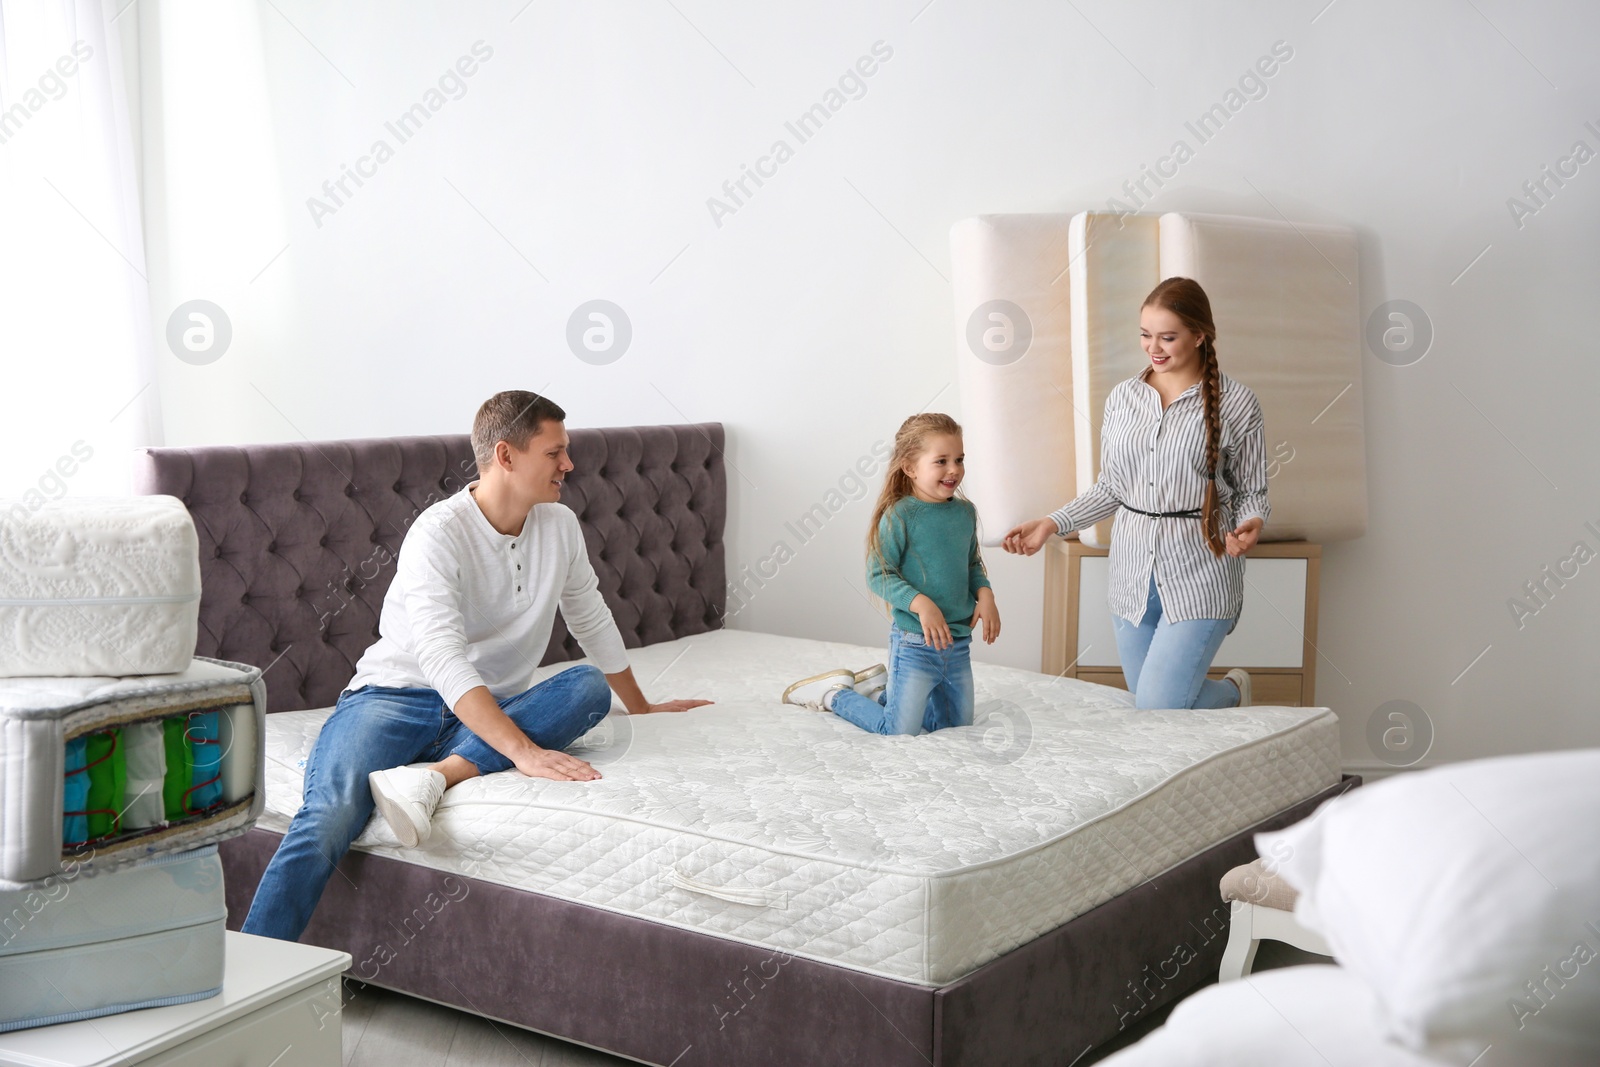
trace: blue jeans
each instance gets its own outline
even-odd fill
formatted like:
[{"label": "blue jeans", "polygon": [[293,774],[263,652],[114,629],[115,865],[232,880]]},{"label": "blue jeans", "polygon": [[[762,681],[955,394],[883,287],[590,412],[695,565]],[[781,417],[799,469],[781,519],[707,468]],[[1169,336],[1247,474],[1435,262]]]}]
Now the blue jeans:
[{"label": "blue jeans", "polygon": [[1174,623],[1165,620],[1155,580],[1152,574],[1144,616],[1138,626],[1117,615],[1112,618],[1118,650],[1128,688],[1134,695],[1137,709],[1212,709],[1238,706],[1239,692],[1232,682],[1207,679],[1206,675],[1217,651],[1232,626],[1232,619],[1199,619]]},{"label": "blue jeans", "polygon": [[882,735],[904,734],[913,735],[946,727],[972,725],[974,714],[974,692],[970,661],[970,636],[955,639],[951,646],[940,651],[927,644],[924,636],[891,626],[890,633],[887,689],[875,700],[848,689],[836,692],[832,699],[834,713],[865,730]]},{"label": "blue jeans", "polygon": [[[243,932],[287,940],[298,940],[337,864],[365,826],[375,807],[367,779],[372,771],[415,763],[434,763],[459,754],[486,774],[511,768],[511,761],[478,738],[451,712],[436,690],[367,686],[343,693],[319,734],[305,769],[303,802],[258,885]],[[610,690],[603,672],[590,664],[568,669],[499,704],[510,719],[542,749],[565,749],[600,721],[610,709]]]}]

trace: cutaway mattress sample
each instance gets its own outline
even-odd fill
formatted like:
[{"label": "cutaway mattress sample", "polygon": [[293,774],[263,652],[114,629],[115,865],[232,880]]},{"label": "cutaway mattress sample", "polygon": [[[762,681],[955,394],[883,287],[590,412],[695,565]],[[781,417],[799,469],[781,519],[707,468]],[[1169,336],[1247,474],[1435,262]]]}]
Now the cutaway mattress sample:
[{"label": "cutaway mattress sample", "polygon": [[[1078,411],[1075,421],[1076,485],[1084,492],[1100,477],[1100,437],[1107,397],[1117,384],[1140,373],[1148,362],[1138,334],[1141,303],[1161,280],[1158,222],[1156,216],[1085,212],[1072,216],[1069,227],[1070,286],[1072,313],[1071,370]],[[1078,532],[1081,542],[1097,547],[1109,548],[1114,517]],[[1070,495],[1054,507],[1069,503]]]},{"label": "cutaway mattress sample", "polygon": [[1272,515],[1262,534],[1264,540],[1306,540],[1319,543],[1357,538],[1365,533],[1367,518],[1357,235],[1348,227],[1229,216],[1169,213],[1160,217],[1160,262],[1163,276],[1191,276],[1206,289],[1218,328],[1218,358],[1227,375],[1250,386],[1263,406]]},{"label": "cutaway mattress sample", "polygon": [[[604,778],[593,783],[555,782],[503,772],[468,781],[445,793],[425,847],[402,849],[376,818],[355,845],[358,849],[926,986],[945,984],[1282,809],[1333,785],[1341,777],[1337,720],[1328,709],[1265,707],[1198,712],[1135,710],[1126,691],[1020,670],[974,663],[977,723],[917,737],[877,737],[830,715],[778,703],[788,683],[833,667],[859,668],[883,659],[883,649],[735,631],[716,631],[629,651],[634,669],[657,697],[706,697],[716,704],[680,714],[612,715],[569,751],[593,762]],[[268,804],[259,826],[283,833],[301,801],[304,767],[328,709],[274,714],[268,718]],[[543,668],[544,678],[573,664]]]},{"label": "cutaway mattress sample", "polygon": [[0,894],[0,1032],[207,998],[220,992],[223,976],[226,910],[222,866],[214,845],[184,852],[159,854],[108,872],[75,863],[38,885]]},{"label": "cutaway mattress sample", "polygon": [[188,665],[196,646],[200,589],[197,533],[184,503],[171,495],[105,499],[68,499],[31,506],[21,502],[0,502],[0,677],[81,675],[120,676],[178,672]]},{"label": "cutaway mattress sample", "polygon": [[159,853],[188,850],[247,831],[263,808],[263,730],[265,690],[258,667],[195,657],[184,671],[173,674],[126,677],[0,678],[0,889],[20,889],[60,874],[66,863],[102,871]]},{"label": "cutaway mattress sample", "polygon": [[979,508],[981,544],[999,545],[1006,532],[1020,522],[1043,517],[1074,497],[1074,418],[1069,346],[1068,219],[1062,215],[992,215],[966,219],[951,228],[951,243],[957,347],[956,366],[962,405],[967,491]]}]

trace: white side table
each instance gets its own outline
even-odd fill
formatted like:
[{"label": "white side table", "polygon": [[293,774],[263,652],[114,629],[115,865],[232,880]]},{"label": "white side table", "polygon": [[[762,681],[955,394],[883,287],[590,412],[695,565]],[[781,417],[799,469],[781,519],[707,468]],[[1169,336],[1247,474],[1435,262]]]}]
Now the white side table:
[{"label": "white side table", "polygon": [[0,1067],[122,1067],[135,1064],[158,1067],[340,1067],[342,1053],[340,976],[352,963],[348,953],[228,931],[222,993],[200,1001],[0,1034]]}]

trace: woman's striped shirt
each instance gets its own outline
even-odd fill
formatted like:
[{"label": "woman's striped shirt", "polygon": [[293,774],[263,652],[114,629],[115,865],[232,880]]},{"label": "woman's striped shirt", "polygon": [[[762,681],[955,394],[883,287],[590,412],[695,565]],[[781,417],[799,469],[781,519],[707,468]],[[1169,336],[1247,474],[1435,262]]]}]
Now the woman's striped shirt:
[{"label": "woman's striped shirt", "polygon": [[[1062,535],[1088,527],[1116,513],[1109,559],[1109,606],[1113,613],[1137,625],[1143,618],[1153,572],[1165,619],[1174,622],[1202,619],[1237,619],[1242,607],[1244,557],[1214,556],[1205,542],[1200,518],[1157,518],[1131,511],[1166,512],[1201,508],[1206,487],[1204,410],[1200,383],[1194,384],[1163,410],[1159,392],[1140,375],[1115,385],[1107,399],[1101,434],[1101,472],[1096,484],[1050,516]],[[1221,531],[1231,530],[1250,517],[1269,517],[1263,414],[1251,389],[1219,372],[1221,399],[1217,494]]]}]

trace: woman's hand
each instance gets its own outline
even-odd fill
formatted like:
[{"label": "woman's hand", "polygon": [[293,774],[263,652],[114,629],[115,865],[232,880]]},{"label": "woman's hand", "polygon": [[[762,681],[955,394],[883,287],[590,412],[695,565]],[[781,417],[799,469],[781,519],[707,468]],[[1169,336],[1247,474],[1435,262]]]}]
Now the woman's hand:
[{"label": "woman's hand", "polygon": [[926,645],[941,651],[951,646],[954,640],[942,611],[926,594],[918,594],[910,606],[912,611],[918,616]]},{"label": "woman's hand", "polygon": [[1060,533],[1053,519],[1044,518],[1022,523],[1007,533],[1002,543],[1004,550],[1014,554],[1033,555],[1045,545],[1050,537]]},{"label": "woman's hand", "polygon": [[1239,557],[1248,552],[1257,542],[1263,523],[1259,517],[1252,517],[1239,525],[1235,530],[1226,533],[1226,551],[1230,556]]},{"label": "woman's hand", "polygon": [[988,587],[983,587],[978,590],[976,601],[976,609],[970,624],[975,633],[982,621],[982,639],[987,643],[994,643],[1000,632],[1000,621],[992,590]]}]

